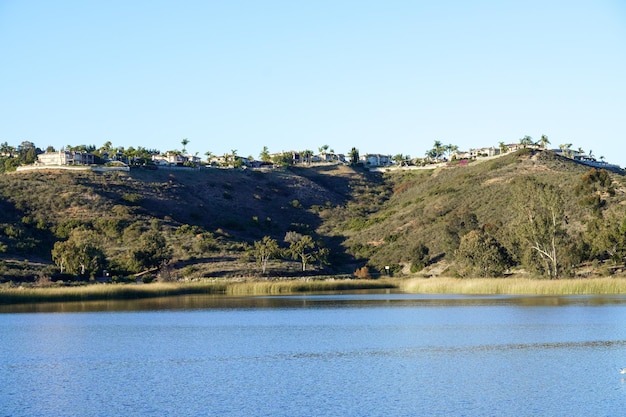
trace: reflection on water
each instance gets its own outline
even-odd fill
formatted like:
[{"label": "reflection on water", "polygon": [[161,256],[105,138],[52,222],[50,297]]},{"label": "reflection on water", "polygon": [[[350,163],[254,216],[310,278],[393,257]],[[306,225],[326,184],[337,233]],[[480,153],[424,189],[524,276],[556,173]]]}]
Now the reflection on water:
[{"label": "reflection on water", "polygon": [[74,312],[171,310],[277,308],[379,306],[381,305],[403,307],[414,305],[434,306],[477,305],[563,306],[574,305],[605,305],[626,303],[626,295],[604,296],[510,296],[506,295],[484,296],[417,294],[407,294],[391,290],[362,290],[360,291],[329,292],[318,294],[289,295],[275,296],[254,296],[244,297],[220,295],[186,295],[140,299],[105,300],[78,302],[62,302],[4,305],[0,305],[0,313]]}]

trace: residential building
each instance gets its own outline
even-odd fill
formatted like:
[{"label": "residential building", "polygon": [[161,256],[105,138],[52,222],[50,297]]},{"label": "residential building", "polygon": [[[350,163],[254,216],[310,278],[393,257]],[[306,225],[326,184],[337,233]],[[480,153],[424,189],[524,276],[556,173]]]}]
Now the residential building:
[{"label": "residential building", "polygon": [[49,165],[88,165],[95,164],[95,156],[87,152],[65,150],[61,150],[56,152],[46,152],[37,156],[39,164],[48,166]]}]

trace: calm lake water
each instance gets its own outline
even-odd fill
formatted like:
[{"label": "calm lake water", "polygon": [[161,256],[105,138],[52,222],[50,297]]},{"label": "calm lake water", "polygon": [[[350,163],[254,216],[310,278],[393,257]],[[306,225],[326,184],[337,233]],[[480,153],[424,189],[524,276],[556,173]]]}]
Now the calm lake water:
[{"label": "calm lake water", "polygon": [[362,293],[350,294],[236,298],[209,296],[192,296],[131,302],[54,304],[34,306],[0,306],[0,416],[488,416],[612,416],[624,413],[626,381],[617,369],[626,365],[626,297],[473,297]]}]

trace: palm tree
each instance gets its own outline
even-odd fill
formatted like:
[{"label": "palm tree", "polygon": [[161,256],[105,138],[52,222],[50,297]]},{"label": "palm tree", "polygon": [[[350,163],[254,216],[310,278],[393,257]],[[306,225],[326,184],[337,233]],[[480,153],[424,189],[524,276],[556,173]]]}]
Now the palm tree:
[{"label": "palm tree", "polygon": [[434,143],[433,148],[432,148],[425,153],[425,156],[433,161],[438,159],[442,157],[447,148],[447,147],[443,145],[441,141],[437,140]]},{"label": "palm tree", "polygon": [[8,142],[3,142],[5,143],[0,144],[0,155],[11,157],[13,157],[14,154],[16,150],[13,146],[8,145]]},{"label": "palm tree", "polygon": [[547,136],[546,135],[542,135],[540,140],[539,141],[540,146],[544,149],[546,149],[547,145],[550,144],[550,141],[549,141]]},{"label": "palm tree", "polygon": [[267,146],[264,146],[259,156],[262,162],[267,163],[271,162],[271,157]]},{"label": "palm tree", "polygon": [[448,155],[448,159],[450,159],[450,156],[458,151],[459,147],[456,145],[449,144],[445,146],[445,151],[446,151]]},{"label": "palm tree", "polygon": [[349,155],[351,165],[355,165],[359,163],[360,156],[359,155],[359,150],[355,147],[354,147],[350,150]]},{"label": "palm tree", "polygon": [[189,142],[190,141],[186,138],[184,138],[183,140],[182,138],[181,144],[183,145],[182,152],[184,155],[186,152],[186,146]]},{"label": "palm tree", "polygon": [[308,164],[312,163],[311,162],[311,158],[313,155],[313,151],[308,149],[303,151],[302,150],[301,154],[304,161]]},{"label": "palm tree", "polygon": [[502,141],[500,142],[499,143],[499,147],[500,153],[501,155],[507,152],[507,148],[506,144]]},{"label": "palm tree", "polygon": [[230,154],[229,157],[232,163],[232,167],[235,168],[241,167],[242,163],[240,158],[238,158],[236,149],[232,149]]},{"label": "palm tree", "polygon": [[571,148],[572,144],[570,143],[566,143],[568,144],[563,144],[559,145],[559,147],[564,154],[569,157],[570,155],[571,157]]},{"label": "palm tree", "polygon": [[520,140],[520,144],[524,147],[522,148],[526,148],[526,146],[533,144],[533,141],[531,136],[526,135],[521,139]]}]

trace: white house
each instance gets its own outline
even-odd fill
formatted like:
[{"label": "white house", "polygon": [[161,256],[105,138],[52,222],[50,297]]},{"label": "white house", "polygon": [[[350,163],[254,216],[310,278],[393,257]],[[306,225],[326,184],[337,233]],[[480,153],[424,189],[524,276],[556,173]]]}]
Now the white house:
[{"label": "white house", "polygon": [[372,166],[387,166],[392,165],[392,160],[389,155],[377,154],[367,154],[360,157],[361,163],[362,161],[365,165]]},{"label": "white house", "polygon": [[49,165],[89,165],[95,163],[95,155],[86,152],[82,152],[66,150],[61,150],[56,152],[46,152],[37,156],[39,164],[48,166]]},{"label": "white house", "polygon": [[186,156],[179,154],[172,153],[168,153],[164,155],[160,154],[161,155],[153,155],[152,160],[156,165],[165,166],[181,166],[189,160]]}]

